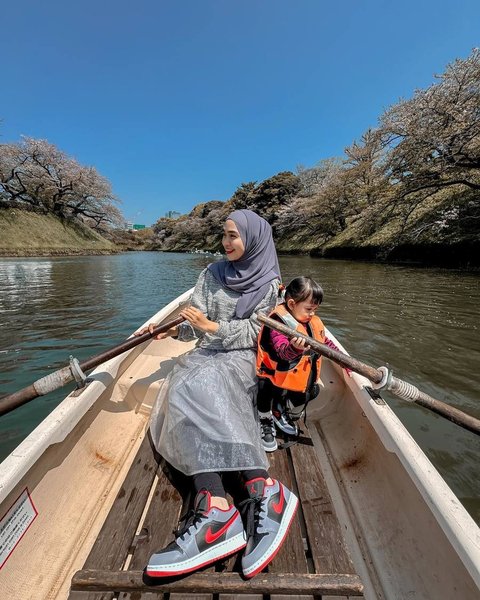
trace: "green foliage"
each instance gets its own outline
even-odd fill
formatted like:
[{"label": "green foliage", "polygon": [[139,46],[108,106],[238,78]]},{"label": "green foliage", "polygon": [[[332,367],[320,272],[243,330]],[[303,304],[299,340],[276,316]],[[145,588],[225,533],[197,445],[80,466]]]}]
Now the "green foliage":
[{"label": "green foliage", "polygon": [[272,224],[276,222],[278,208],[284,206],[294,197],[299,193],[301,186],[299,177],[291,172],[281,172],[265,180],[257,185],[251,184],[243,184],[235,193],[232,199],[235,208],[244,208],[253,210],[265,218]]}]

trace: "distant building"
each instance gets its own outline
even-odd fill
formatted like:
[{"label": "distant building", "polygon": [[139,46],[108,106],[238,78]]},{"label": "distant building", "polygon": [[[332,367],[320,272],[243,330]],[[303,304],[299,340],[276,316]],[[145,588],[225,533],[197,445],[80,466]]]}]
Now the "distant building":
[{"label": "distant building", "polygon": [[126,222],[125,229],[129,231],[134,230],[139,230],[144,229],[147,227],[143,224],[136,224],[132,222]]},{"label": "distant building", "polygon": [[164,214],[166,218],[175,219],[179,218],[181,215],[182,214],[178,212],[173,210],[171,210]]}]

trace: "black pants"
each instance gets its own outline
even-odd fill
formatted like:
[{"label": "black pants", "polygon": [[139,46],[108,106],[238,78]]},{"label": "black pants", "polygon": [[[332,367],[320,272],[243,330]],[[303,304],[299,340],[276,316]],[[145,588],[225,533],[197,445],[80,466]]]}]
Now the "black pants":
[{"label": "black pants", "polygon": [[[221,474],[217,472],[210,472],[206,473],[200,473],[192,476],[194,488],[196,493],[203,489],[209,491],[214,496],[226,498],[226,494],[222,479]],[[250,470],[239,471],[244,482],[257,478],[262,478],[267,479],[269,476],[267,471],[262,469],[254,469]]]},{"label": "black pants", "polygon": [[307,399],[307,394],[300,392],[295,392],[284,390],[273,385],[269,379],[260,379],[258,384],[257,409],[259,412],[266,413],[271,411],[273,403],[280,403],[281,406],[285,406],[287,398],[291,401],[294,406],[300,406],[306,403]]}]

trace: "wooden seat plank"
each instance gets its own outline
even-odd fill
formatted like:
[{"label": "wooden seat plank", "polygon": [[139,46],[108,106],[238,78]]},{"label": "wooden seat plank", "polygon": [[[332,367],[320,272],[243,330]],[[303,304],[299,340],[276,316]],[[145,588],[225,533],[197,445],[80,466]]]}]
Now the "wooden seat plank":
[{"label": "wooden seat plank", "polygon": [[[124,564],[136,532],[137,527],[144,509],[158,466],[152,451],[148,437],[145,436],[133,461],[130,469],[101,530],[84,564],[84,569],[97,568],[112,570],[121,569]],[[75,593],[71,592],[69,600],[111,600],[114,594],[103,594]]]},{"label": "wooden seat plank", "polygon": [[290,448],[295,473],[302,507],[307,527],[308,540],[316,573],[345,574],[355,574],[355,569],[347,551],[341,528],[313,445],[303,444],[297,444]]},{"label": "wooden seat plank", "polygon": [[[299,512],[297,509],[297,513],[291,525],[290,530],[280,550],[268,568],[269,572],[282,573],[305,573],[308,571],[302,534],[299,518]],[[290,490],[294,491],[293,478],[288,459],[287,451],[282,450],[279,450],[269,455],[270,463],[269,473],[271,477],[277,479],[286,485]]]},{"label": "wooden seat plank", "polygon": [[[182,500],[179,494],[159,468],[158,475],[158,480],[148,509],[133,551],[133,555],[129,565],[129,570],[144,569],[152,553],[166,546],[173,538],[172,532],[179,518],[182,507]],[[123,593],[119,595],[119,600],[134,600],[135,596],[128,593]],[[142,600],[151,600],[158,598],[158,594],[146,593],[142,595]]]},{"label": "wooden seat plank", "polygon": [[[305,552],[306,548],[304,542],[301,525],[302,513],[300,504],[295,518],[280,551],[268,567],[268,573],[286,573],[290,572],[303,573],[308,573],[308,565]],[[283,483],[291,490],[295,493],[294,476],[288,454],[290,450],[278,450],[270,455],[270,475]],[[272,595],[271,600],[285,600],[288,596],[276,595]],[[313,596],[297,595],[298,600],[313,600]]]},{"label": "wooden seat plank", "polygon": [[[223,563],[217,564],[216,571],[222,573],[242,573],[241,560],[244,551],[243,550],[238,553],[225,560]],[[218,600],[263,600],[263,595],[259,594],[218,594]],[[239,500],[243,499],[244,491],[242,483],[241,485],[242,489],[234,490],[239,493]],[[229,496],[229,501],[233,502],[233,498]]]},{"label": "wooden seat plank", "polygon": [[[188,510],[188,500],[184,504],[180,495],[160,469],[159,472],[159,479],[150,505],[146,514],[139,540],[135,547],[129,570],[143,569],[147,563],[150,556],[156,551],[163,548],[174,539],[173,532],[177,525],[179,517]],[[211,600],[211,594],[189,594],[188,600]],[[171,592],[169,600],[182,600],[188,596]],[[150,600],[154,598],[158,598],[158,594],[142,594],[142,600]],[[134,600],[135,595],[125,594],[120,596],[120,600]],[[213,566],[210,571],[214,571]]]},{"label": "wooden seat plank", "polygon": [[292,573],[262,573],[246,582],[238,573],[195,573],[180,580],[164,582],[157,584],[147,584],[144,580],[142,571],[110,571],[84,570],[76,573],[72,580],[72,589],[100,592],[110,591],[136,593],[153,592],[159,594],[174,592],[185,593],[206,593],[214,590],[220,593],[229,593],[242,594],[246,593],[275,594],[288,594],[296,598],[300,595],[305,594],[317,596],[321,595],[360,596],[363,592],[363,586],[358,576],[349,574],[337,575],[332,575]]}]

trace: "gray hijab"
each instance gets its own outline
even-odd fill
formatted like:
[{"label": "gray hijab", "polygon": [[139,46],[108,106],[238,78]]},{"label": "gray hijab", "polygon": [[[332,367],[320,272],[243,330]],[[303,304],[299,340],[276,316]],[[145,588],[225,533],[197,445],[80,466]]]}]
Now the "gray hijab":
[{"label": "gray hijab", "polygon": [[255,308],[266,295],[272,281],[280,278],[280,272],[277,255],[272,236],[272,229],[268,222],[251,210],[244,209],[232,212],[227,218],[233,221],[236,225],[245,248],[245,252],[240,260],[234,261],[223,260],[210,264],[208,268],[216,279],[224,286],[241,294],[237,302],[235,316],[240,319],[249,318]]}]

